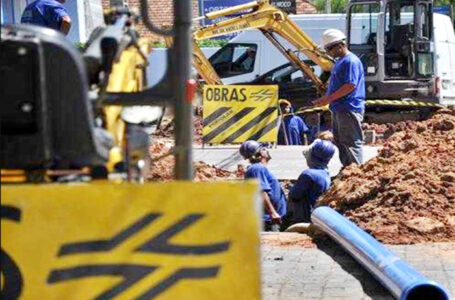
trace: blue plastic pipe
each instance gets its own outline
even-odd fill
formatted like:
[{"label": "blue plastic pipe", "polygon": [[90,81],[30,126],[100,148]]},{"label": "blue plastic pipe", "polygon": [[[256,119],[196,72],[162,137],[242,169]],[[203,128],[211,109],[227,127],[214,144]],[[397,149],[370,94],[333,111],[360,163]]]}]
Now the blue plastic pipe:
[{"label": "blue plastic pipe", "polygon": [[412,267],[407,264],[395,254],[367,233],[358,227],[352,222],[331,208],[325,206],[316,208],[313,212],[311,216],[312,223],[327,234],[338,243],[355,259],[382,283],[392,294],[396,299],[407,300],[415,299],[448,300],[449,295],[445,288],[437,282],[429,280]]}]

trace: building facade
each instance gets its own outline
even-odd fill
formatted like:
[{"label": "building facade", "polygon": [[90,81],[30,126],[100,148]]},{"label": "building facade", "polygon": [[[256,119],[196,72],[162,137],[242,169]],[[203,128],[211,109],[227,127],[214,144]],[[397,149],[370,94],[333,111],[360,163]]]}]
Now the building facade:
[{"label": "building facade", "polygon": [[[149,15],[156,26],[171,25],[173,18],[173,0],[153,0],[149,6]],[[253,0],[192,0],[192,10],[193,18],[202,15],[200,4],[204,1],[218,2],[220,3],[220,7],[229,6],[229,3],[235,4],[248,2]],[[311,14],[317,12],[315,7],[307,0],[296,0],[296,14]],[[156,40],[160,39],[150,32],[141,24],[138,25],[138,30],[142,36],[152,37]],[[124,4],[131,8],[140,9],[140,0],[123,0]],[[110,4],[110,0],[102,0],[103,8],[107,9]]]}]

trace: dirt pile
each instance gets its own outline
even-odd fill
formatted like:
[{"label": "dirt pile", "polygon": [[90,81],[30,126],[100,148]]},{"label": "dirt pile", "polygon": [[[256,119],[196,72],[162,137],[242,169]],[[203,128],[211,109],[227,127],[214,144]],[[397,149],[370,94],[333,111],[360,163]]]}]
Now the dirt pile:
[{"label": "dirt pile", "polygon": [[380,145],[384,144],[386,140],[396,132],[401,132],[407,130],[416,130],[416,127],[419,122],[407,120],[408,121],[403,121],[395,123],[380,124],[370,123],[363,123],[362,128],[364,132],[369,131],[375,131],[376,139],[373,144]]},{"label": "dirt pile", "polygon": [[[153,135],[153,139],[159,139],[163,138],[174,139],[174,134],[175,126],[172,118],[168,117],[163,119],[162,123],[159,129],[157,129]],[[193,115],[193,144],[202,144],[202,117],[198,115]]]},{"label": "dirt pile", "polygon": [[429,120],[420,122],[405,122],[406,126],[393,134],[384,144],[378,156],[360,167],[352,166],[345,169],[334,182],[333,186],[319,203],[335,208],[379,240],[386,243],[397,244],[444,241],[455,241],[455,109],[441,111]]},{"label": "dirt pile", "polygon": [[275,233],[277,232],[261,232],[261,245],[273,248],[287,248],[285,249],[294,248],[312,248],[316,247],[315,240],[314,242],[313,238],[305,234],[285,232]]},{"label": "dirt pile", "polygon": [[[173,174],[175,162],[174,155],[165,155],[170,153],[174,145],[173,141],[168,138],[155,138],[152,142],[149,150],[152,160],[149,171],[146,177],[148,180],[157,181],[168,181],[173,180],[174,174]],[[214,167],[203,162],[194,162],[195,176],[195,181],[206,181],[229,180],[244,178],[242,174],[238,172],[232,172]]]}]

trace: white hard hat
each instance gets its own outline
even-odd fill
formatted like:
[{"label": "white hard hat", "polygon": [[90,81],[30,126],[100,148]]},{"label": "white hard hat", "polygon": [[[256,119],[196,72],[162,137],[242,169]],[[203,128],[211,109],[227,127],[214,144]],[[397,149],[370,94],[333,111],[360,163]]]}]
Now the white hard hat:
[{"label": "white hard hat", "polygon": [[337,29],[329,29],[325,31],[324,32],[322,36],[322,46],[325,48],[330,46],[336,43],[343,42],[346,38],[345,34],[341,31]]}]

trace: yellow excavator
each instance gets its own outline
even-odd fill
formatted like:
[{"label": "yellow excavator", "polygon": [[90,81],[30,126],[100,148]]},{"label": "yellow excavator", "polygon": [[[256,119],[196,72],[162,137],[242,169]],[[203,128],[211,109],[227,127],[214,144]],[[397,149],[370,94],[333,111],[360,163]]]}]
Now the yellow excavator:
[{"label": "yellow excavator", "polygon": [[[351,1],[348,6],[348,41],[350,49],[360,57],[365,67],[367,90],[367,107],[366,120],[379,123],[426,117],[428,112],[441,107],[437,100],[437,84],[431,64],[434,54],[431,49],[431,42],[429,38],[432,26],[431,19],[431,0],[420,0],[415,3],[411,3],[401,0],[371,0],[364,4],[360,4],[356,1]],[[260,0],[209,13],[194,20],[224,18],[225,20],[193,30],[193,65],[207,84],[223,84],[216,71],[195,41],[222,36],[246,30],[257,29],[287,58],[292,65],[303,72],[314,84],[319,94],[325,93],[327,75],[333,64],[333,60],[293,21],[284,12],[269,4],[267,0]],[[356,23],[359,18],[368,22],[369,38],[363,45],[357,39],[356,34],[365,34],[359,32]],[[303,54],[320,67],[324,72],[321,78],[314,74],[311,67],[304,62],[299,53]],[[284,47],[276,37],[276,35],[288,41],[297,51],[292,51]],[[306,108],[301,111],[302,114],[310,114],[314,112],[322,112],[322,108]],[[373,25],[378,21],[390,23],[388,28],[377,27],[377,34]],[[408,14],[414,6],[420,14]],[[417,72],[426,65],[425,73]],[[386,15],[394,18],[383,20]],[[403,28],[407,29],[406,34],[402,34]],[[396,65],[402,66],[398,69],[393,69]],[[406,26],[399,22],[409,22]],[[171,44],[168,38],[167,45]]]},{"label": "yellow excavator", "polygon": [[[325,72],[329,72],[333,64],[333,59],[329,56],[294,22],[288,17],[286,13],[272,5],[266,0],[260,0],[209,13],[194,20],[207,19],[213,19],[240,14],[239,16],[235,16],[213,24],[201,27],[193,31],[193,59],[192,63],[199,74],[207,84],[222,84],[221,79],[197,44],[198,41],[230,34],[246,30],[257,29],[261,31],[272,43],[291,63],[302,71],[316,86],[320,94],[324,93],[326,86],[324,81],[316,75],[311,67],[300,58],[298,54],[285,48],[278,40],[275,36],[275,34],[285,39],[296,48],[298,52],[302,53],[317,65]],[[172,45],[172,39],[167,38],[165,41],[167,46]]]},{"label": "yellow excavator", "polygon": [[[181,52],[177,55],[168,55],[167,75],[153,87],[148,87],[146,80],[147,57],[151,50],[151,42],[140,38],[134,28],[137,16],[121,5],[113,5],[107,16],[108,25],[93,32],[85,49],[82,53],[59,33],[43,27],[14,24],[2,25],[0,71],[9,75],[0,83],[1,98],[9,100],[1,102],[1,178],[2,182],[43,182],[85,176],[105,178],[109,173],[121,173],[130,179],[142,177],[139,169],[148,153],[149,136],[137,121],[137,114],[130,110],[140,106],[142,113],[146,107],[172,105],[178,100],[185,102],[179,108],[188,106],[184,114],[191,116],[191,87],[185,78],[189,75],[189,64],[185,62],[181,53],[185,50],[189,56],[190,50],[175,46],[170,52]],[[179,133],[177,144],[186,144],[176,156],[185,156],[186,150],[190,148],[191,133]],[[151,26],[161,34],[171,35],[180,41],[185,33],[177,33],[175,28],[167,30]],[[192,167],[180,160],[179,165],[188,178],[192,176]],[[178,82],[184,81],[180,88],[170,88]],[[130,123],[126,111],[135,115]],[[143,1],[142,6],[146,12],[147,1]],[[185,118],[179,117],[182,122],[189,123]],[[188,69],[183,71],[178,68],[183,66]],[[177,109],[177,114],[183,113]]]}]

